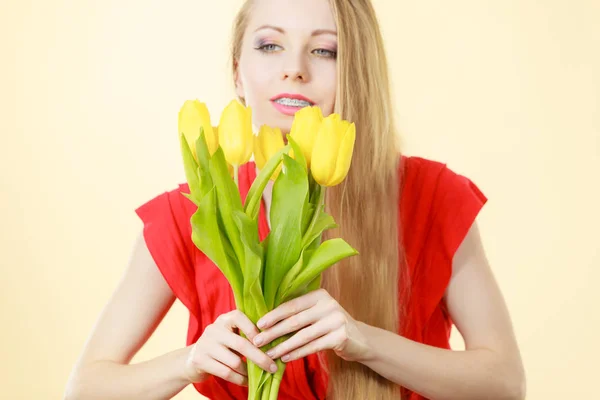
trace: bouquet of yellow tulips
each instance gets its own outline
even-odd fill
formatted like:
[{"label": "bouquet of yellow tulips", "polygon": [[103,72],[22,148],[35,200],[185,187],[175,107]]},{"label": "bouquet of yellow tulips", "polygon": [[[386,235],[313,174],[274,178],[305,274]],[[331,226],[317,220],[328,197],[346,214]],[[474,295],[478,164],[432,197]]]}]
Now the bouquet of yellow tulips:
[{"label": "bouquet of yellow tulips", "polygon": [[[191,219],[193,243],[212,260],[223,273],[232,287],[237,308],[248,316],[255,324],[264,315],[281,304],[320,287],[322,272],[336,262],[359,253],[339,237],[321,243],[322,232],[337,226],[333,218],[324,211],[324,195],[327,187],[337,185],[345,179],[350,166],[355,138],[355,126],[334,114],[324,118],[319,107],[306,107],[296,113],[286,146],[280,129],[262,126],[256,137],[252,129],[251,109],[234,100],[223,111],[218,127],[212,127],[206,105],[196,100],[184,102],[179,114],[179,132],[182,155],[190,193],[182,193],[198,207]],[[276,399],[286,364],[277,359],[278,371],[274,374],[267,372],[248,360],[249,399],[258,400]],[[274,181],[270,214],[271,232],[261,243],[258,233],[258,213],[263,192],[270,178]],[[237,186],[239,167],[250,160],[253,152],[259,172],[243,203]],[[266,351],[289,338],[290,333],[261,348]]]}]

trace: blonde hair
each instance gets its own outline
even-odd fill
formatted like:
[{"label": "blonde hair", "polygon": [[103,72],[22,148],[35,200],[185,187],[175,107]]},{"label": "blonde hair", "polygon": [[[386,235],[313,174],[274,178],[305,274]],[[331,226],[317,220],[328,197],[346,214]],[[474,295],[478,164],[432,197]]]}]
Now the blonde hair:
[{"label": "blonde hair", "polygon": [[[323,238],[342,237],[360,251],[360,255],[345,260],[324,272],[322,285],[356,320],[396,333],[402,331],[405,312],[405,304],[409,287],[400,235],[399,213],[400,179],[398,175],[400,156],[399,142],[396,134],[387,63],[381,34],[375,12],[370,0],[329,0],[338,29],[337,88],[334,112],[355,123],[357,134],[352,164],[347,178],[342,184],[328,189],[326,201],[328,212],[334,217],[340,228],[326,232]],[[400,387],[362,364],[343,360],[332,351],[327,351],[327,364],[329,371],[328,399],[369,398],[397,400],[400,396]],[[247,0],[235,18],[231,53],[234,76],[240,58],[243,36],[246,29],[253,1]]]}]

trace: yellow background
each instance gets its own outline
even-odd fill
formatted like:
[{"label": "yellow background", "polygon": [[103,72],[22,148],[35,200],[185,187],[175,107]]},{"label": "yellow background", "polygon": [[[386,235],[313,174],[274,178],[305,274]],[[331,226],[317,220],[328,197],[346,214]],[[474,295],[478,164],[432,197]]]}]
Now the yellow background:
[{"label": "yellow background", "polygon": [[[184,180],[176,133],[176,115],[184,100],[196,97],[208,103],[215,119],[233,94],[227,63],[231,21],[241,0],[123,1],[10,0],[0,3],[0,171],[1,197],[0,262],[2,274],[0,343],[2,347],[0,397],[4,399],[60,399],[70,371],[96,319],[126,267],[134,239],[141,226],[133,208]],[[599,347],[600,213],[600,1],[402,1],[380,0],[376,1],[390,59],[398,118],[408,154],[437,159],[473,179],[490,199],[479,218],[487,252],[510,309],[528,373],[528,399],[593,398],[597,392]],[[178,302],[134,361],[151,358],[185,345],[187,310]],[[200,398],[190,385],[177,398]],[[460,338],[455,334],[453,344],[460,349]]]}]

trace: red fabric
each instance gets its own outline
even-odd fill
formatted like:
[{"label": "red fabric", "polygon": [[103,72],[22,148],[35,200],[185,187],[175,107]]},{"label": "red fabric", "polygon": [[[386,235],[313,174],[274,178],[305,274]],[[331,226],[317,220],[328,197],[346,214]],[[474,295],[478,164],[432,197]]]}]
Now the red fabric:
[{"label": "red fabric", "polygon": [[[417,157],[402,157],[402,195],[399,207],[406,258],[411,279],[411,298],[408,308],[408,325],[402,334],[411,340],[448,349],[452,322],[447,312],[443,297],[451,276],[452,257],[487,199],[469,178],[453,173],[445,164]],[[177,297],[190,311],[186,345],[194,343],[201,335],[206,326],[212,323],[219,315],[235,309],[232,290],[221,272],[191,241],[190,219],[195,210],[195,205],[180,193],[189,193],[188,184],[180,184],[177,189],[160,194],[135,210],[144,224],[144,237],[149,250],[165,279]],[[285,400],[325,399],[327,375],[321,366],[318,355],[314,354],[288,363],[278,398]],[[194,385],[198,392],[212,399],[247,399],[247,388],[235,385],[213,376],[205,381]],[[244,200],[255,177],[255,164],[251,162],[242,167],[239,175],[241,196]],[[263,201],[259,215],[259,234],[262,240],[269,232]],[[422,400],[422,396],[412,393],[409,400]]]}]

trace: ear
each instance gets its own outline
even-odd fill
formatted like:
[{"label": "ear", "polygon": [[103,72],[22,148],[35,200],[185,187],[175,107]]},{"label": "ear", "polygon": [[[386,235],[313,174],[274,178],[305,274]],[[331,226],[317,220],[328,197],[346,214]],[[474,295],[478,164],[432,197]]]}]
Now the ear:
[{"label": "ear", "polygon": [[234,76],[236,95],[240,98],[244,99],[245,95],[241,78],[240,79],[239,67],[239,63],[236,59],[234,62]]}]

